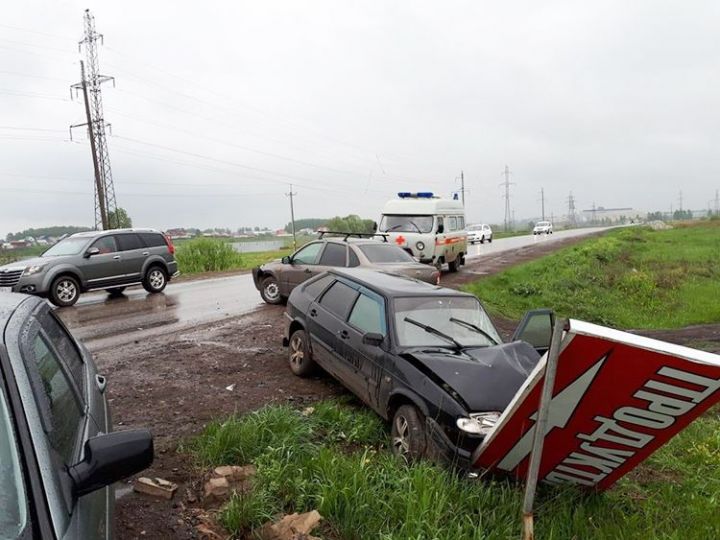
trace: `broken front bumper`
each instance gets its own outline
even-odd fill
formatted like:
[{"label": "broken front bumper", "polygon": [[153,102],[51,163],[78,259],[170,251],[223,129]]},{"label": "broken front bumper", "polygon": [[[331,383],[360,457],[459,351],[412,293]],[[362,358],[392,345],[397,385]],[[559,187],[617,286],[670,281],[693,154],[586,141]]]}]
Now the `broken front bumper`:
[{"label": "broken front bumper", "polygon": [[[426,418],[426,431],[428,442],[432,447],[428,449],[429,456],[433,459],[447,463],[459,469],[471,469],[471,456],[472,452],[457,445],[453,442],[439,423],[431,418]],[[474,447],[478,446],[482,441],[482,437],[472,438]]]}]

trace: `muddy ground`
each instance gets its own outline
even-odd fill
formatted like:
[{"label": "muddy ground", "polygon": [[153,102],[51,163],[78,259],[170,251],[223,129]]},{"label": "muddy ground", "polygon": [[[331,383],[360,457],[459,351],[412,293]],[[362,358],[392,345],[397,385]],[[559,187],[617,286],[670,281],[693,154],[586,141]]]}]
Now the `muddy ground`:
[{"label": "muddy ground", "polygon": [[[201,431],[208,422],[235,413],[243,413],[257,409],[269,403],[289,403],[297,406],[346,392],[329,378],[300,379],[292,375],[286,365],[286,353],[281,343],[284,308],[267,306],[253,313],[164,335],[95,353],[99,368],[109,379],[109,395],[116,429],[148,427],[155,436],[155,463],[141,475],[168,479],[180,487],[171,502],[132,492],[131,481],[117,487],[119,497],[116,507],[116,536],[121,539],[149,538],[158,539],[188,539],[202,537],[196,528],[205,513],[200,498],[203,471],[196,469],[188,456],[179,448],[184,441]],[[540,256],[578,241],[570,239],[550,246],[539,245],[486,257],[457,273],[443,275],[443,284],[454,287]],[[679,331],[649,333],[654,337],[709,350],[720,351],[720,324]],[[500,319],[495,323],[506,337],[512,333],[516,322]]]}]

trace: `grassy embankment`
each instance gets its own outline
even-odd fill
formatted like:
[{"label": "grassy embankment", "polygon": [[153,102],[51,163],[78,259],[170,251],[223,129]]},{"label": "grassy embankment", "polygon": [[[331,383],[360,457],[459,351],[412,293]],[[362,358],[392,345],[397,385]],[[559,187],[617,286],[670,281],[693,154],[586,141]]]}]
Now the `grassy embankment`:
[{"label": "grassy embankment", "polygon": [[704,323],[720,322],[720,238],[720,221],[712,221],[655,232],[645,228],[631,228],[611,231],[601,238],[589,240],[546,257],[513,268],[470,285],[466,289],[478,296],[490,312],[517,319],[527,310],[538,307],[551,307],[562,315],[622,328],[671,328]]},{"label": "grassy embankment", "polygon": [[[466,480],[441,467],[423,463],[408,466],[392,457],[387,449],[388,437],[382,422],[367,409],[331,401],[318,404],[308,417],[288,407],[272,406],[255,413],[212,424],[188,446],[200,466],[255,463],[259,471],[250,493],[235,496],[219,515],[222,523],[237,536],[283,512],[318,509],[326,519],[321,535],[334,539],[512,539],[520,535],[521,487],[505,480]],[[483,280],[471,287],[495,311],[514,318],[527,308],[549,304],[565,314],[623,326],[672,326],[720,320],[713,299],[718,297],[718,258],[720,254],[720,226],[706,225],[660,232],[636,229],[619,231]],[[587,495],[572,490],[542,489],[538,500],[536,530],[538,539],[697,539],[720,538],[720,475],[720,414],[717,408],[702,417],[605,494]]]}]

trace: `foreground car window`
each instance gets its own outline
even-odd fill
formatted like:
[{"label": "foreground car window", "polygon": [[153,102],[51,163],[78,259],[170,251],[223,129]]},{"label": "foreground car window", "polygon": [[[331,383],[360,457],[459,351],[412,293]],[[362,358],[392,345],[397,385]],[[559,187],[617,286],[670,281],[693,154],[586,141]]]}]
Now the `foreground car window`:
[{"label": "foreground car window", "polygon": [[0,387],[0,538],[16,538],[20,536],[27,523],[27,516],[26,497],[23,484],[21,467],[9,412],[4,394]]},{"label": "foreground car window", "polygon": [[402,249],[396,246],[388,244],[380,244],[376,245],[366,245],[358,246],[371,263],[397,263],[414,262],[414,259],[406,252]]},{"label": "foreground car window", "polygon": [[314,281],[309,282],[304,286],[304,290],[307,295],[314,299],[322,293],[329,284],[334,279],[331,275],[327,275]]},{"label": "foreground car window", "polygon": [[[395,324],[399,346],[405,347],[448,346],[448,340],[432,334],[414,324],[405,321],[406,317],[422,324],[430,326],[451,337],[464,346],[489,346],[501,343],[501,339],[489,318],[477,300],[471,297],[449,296],[447,297],[423,297],[399,298],[395,300]],[[491,339],[467,325],[474,325],[489,335]],[[463,321],[464,325],[456,321]]]},{"label": "foreground car window", "polygon": [[67,238],[57,243],[42,254],[42,257],[76,255],[80,253],[87,242],[87,238]]},{"label": "foreground car window", "polygon": [[384,337],[386,334],[386,327],[383,303],[364,294],[360,294],[351,313],[348,321],[351,325],[365,333],[373,332],[382,334]]},{"label": "foreground car window", "polygon": [[336,281],[325,293],[320,300],[320,305],[343,320],[345,319],[357,296],[358,292],[340,281]]}]

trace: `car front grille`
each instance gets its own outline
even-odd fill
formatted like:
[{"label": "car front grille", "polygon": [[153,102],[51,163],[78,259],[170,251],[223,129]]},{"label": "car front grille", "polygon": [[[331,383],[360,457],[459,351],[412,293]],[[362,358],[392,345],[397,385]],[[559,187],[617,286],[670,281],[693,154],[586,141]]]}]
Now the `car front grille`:
[{"label": "car front grille", "polygon": [[0,271],[0,287],[12,287],[18,283],[22,274],[23,270],[12,270],[10,271]]}]

